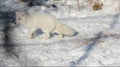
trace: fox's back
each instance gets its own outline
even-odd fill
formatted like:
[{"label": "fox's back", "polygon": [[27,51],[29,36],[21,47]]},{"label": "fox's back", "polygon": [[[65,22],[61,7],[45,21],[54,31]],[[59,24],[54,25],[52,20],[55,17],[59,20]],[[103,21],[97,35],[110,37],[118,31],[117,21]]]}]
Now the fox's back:
[{"label": "fox's back", "polygon": [[56,19],[52,16],[47,14],[41,13],[33,13],[29,14],[27,19],[28,23],[28,25],[32,26],[33,28],[33,26],[36,27],[48,26],[49,25],[54,26],[58,23],[56,23]]}]

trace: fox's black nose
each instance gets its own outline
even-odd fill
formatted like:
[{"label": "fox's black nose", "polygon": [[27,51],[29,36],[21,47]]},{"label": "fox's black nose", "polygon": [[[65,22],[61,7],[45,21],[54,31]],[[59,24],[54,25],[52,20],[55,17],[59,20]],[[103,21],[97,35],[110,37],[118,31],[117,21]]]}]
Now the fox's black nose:
[{"label": "fox's black nose", "polygon": [[16,25],[18,23],[13,23]]}]

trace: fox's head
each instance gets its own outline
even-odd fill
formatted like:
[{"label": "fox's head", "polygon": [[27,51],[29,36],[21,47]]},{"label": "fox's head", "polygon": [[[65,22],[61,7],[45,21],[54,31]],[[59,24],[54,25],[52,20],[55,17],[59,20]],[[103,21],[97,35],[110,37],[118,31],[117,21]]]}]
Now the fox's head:
[{"label": "fox's head", "polygon": [[21,11],[17,11],[16,14],[16,20],[15,25],[18,25],[23,24],[21,23],[25,20],[26,12]]}]

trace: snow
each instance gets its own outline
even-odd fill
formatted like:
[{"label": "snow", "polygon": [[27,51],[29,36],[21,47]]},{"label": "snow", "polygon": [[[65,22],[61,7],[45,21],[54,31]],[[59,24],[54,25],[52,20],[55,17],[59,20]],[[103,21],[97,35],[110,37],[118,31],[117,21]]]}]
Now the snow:
[{"label": "snow", "polygon": [[[102,10],[96,11],[89,9],[89,7],[81,8],[79,12],[75,7],[76,6],[71,6],[72,3],[73,5],[75,0],[69,0],[66,7],[59,4],[57,5],[58,9],[54,8],[47,8],[43,6],[42,7],[38,6],[34,6],[30,8],[28,6],[27,8],[27,3],[21,3],[16,0],[0,0],[0,7],[1,5],[0,12],[0,61],[0,66],[7,66],[5,67],[14,66],[68,66],[72,67],[81,66],[120,66],[120,39],[120,29],[119,31],[120,25],[120,15],[116,10],[117,4],[120,0],[105,0],[106,4]],[[40,34],[33,39],[27,39],[27,33],[29,33],[28,29],[22,26],[18,27],[12,27],[8,33],[12,34],[10,36],[11,38],[5,41],[10,43],[4,44],[4,26],[9,17],[2,17],[2,13],[7,12],[13,11],[17,11],[18,10],[22,10],[30,12],[37,12],[35,11],[43,12],[47,14],[50,14],[54,16],[65,24],[71,27],[80,33],[76,36],[72,37],[67,37],[60,39],[55,34],[52,38],[48,39],[41,39],[39,38]],[[82,2],[86,3],[86,0]]]}]

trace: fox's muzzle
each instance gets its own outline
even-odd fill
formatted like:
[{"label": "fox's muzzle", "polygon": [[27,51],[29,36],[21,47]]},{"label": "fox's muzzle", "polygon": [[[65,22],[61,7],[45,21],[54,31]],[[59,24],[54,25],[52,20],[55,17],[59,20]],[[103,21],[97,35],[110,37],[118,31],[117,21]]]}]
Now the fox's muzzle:
[{"label": "fox's muzzle", "polygon": [[15,27],[19,25],[15,22],[9,25]]}]

